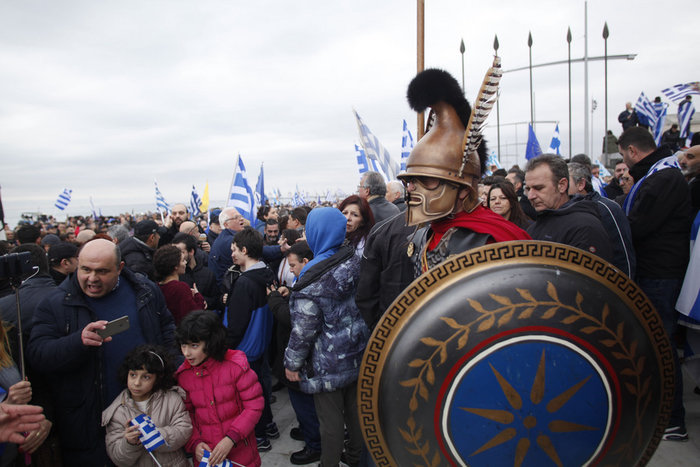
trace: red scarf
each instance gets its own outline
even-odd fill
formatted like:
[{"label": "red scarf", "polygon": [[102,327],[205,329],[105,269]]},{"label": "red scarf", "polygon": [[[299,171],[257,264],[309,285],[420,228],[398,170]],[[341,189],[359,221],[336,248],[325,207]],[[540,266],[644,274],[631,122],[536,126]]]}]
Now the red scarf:
[{"label": "red scarf", "polygon": [[[469,229],[475,232],[489,234],[495,242],[500,242],[516,240],[531,240],[531,237],[522,229],[490,210],[480,205],[470,213],[462,211],[457,214],[452,218],[446,218],[432,223],[431,228],[434,234],[428,246],[428,251],[432,251],[438,244],[444,234],[452,227],[461,227]],[[488,243],[494,243],[490,239]]]}]

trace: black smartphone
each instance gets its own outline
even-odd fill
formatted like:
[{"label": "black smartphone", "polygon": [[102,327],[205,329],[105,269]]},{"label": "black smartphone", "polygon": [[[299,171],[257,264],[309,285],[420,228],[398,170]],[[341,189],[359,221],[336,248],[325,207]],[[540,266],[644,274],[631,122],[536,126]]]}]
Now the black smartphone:
[{"label": "black smartphone", "polygon": [[97,334],[104,339],[111,336],[115,335],[129,329],[129,320],[128,316],[123,316],[107,323],[104,329],[100,330],[95,330]]}]

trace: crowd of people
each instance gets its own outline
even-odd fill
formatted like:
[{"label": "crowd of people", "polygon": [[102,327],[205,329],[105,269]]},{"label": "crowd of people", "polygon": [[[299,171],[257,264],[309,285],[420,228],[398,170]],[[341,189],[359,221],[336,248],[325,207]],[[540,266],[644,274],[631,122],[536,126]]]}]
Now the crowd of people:
[{"label": "crowd of people", "polygon": [[[113,218],[76,217],[20,224],[0,244],[0,254],[25,253],[32,270],[22,273],[17,308],[10,276],[0,282],[0,386],[6,394],[0,408],[0,440],[5,442],[0,464],[13,466],[30,458],[32,465],[149,465],[186,465],[206,460],[212,466],[226,459],[248,466],[261,465],[260,455],[280,436],[271,408],[276,390],[286,388],[299,425],[289,433],[305,445],[289,457],[293,465],[373,465],[362,437],[357,410],[357,381],[362,357],[371,332],[389,305],[416,277],[455,254],[490,243],[533,239],[563,243],[599,256],[636,281],[656,307],[674,346],[678,340],[676,303],[688,267],[691,227],[700,207],[700,144],[674,155],[667,146],[657,147],[648,130],[631,125],[617,139],[621,159],[614,164],[612,176],[601,180],[598,169],[585,154],[566,159],[546,154],[529,160],[525,166],[494,170],[488,177],[484,147],[464,158],[461,139],[471,110],[454,78],[427,69],[414,80],[408,96],[427,84],[444,83],[428,105],[436,114],[434,126],[412,151],[405,171],[388,184],[379,172],[362,173],[356,193],[334,205],[284,206],[263,205],[253,226],[234,208],[213,209],[207,219],[192,217],[184,204],[176,204],[167,216],[126,214]],[[687,440],[681,375],[678,371],[673,411],[664,440]],[[136,420],[145,413],[166,442],[149,452]],[[114,322],[129,322],[117,330]]]}]

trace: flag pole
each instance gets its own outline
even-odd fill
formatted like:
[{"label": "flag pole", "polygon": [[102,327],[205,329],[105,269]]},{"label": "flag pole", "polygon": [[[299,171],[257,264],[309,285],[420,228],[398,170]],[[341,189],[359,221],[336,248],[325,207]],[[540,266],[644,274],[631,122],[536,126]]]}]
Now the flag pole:
[{"label": "flag pole", "polygon": [[232,180],[231,182],[229,191],[226,202],[226,206],[228,206],[228,204],[231,198],[231,194],[232,194],[235,181],[235,176],[239,166],[240,158],[240,152],[237,157],[232,176]]},{"label": "flag pole", "polygon": [[530,124],[534,132],[534,109],[533,96],[532,73],[532,48],[533,42],[531,32],[529,32],[528,38],[528,42],[527,42],[529,50],[529,65],[530,99]]},{"label": "flag pole", "polygon": [[[424,12],[425,0],[417,0],[417,74],[424,70]],[[424,121],[424,112],[417,113],[417,136],[416,141],[420,140],[424,134],[424,130],[425,126]]]},{"label": "flag pole", "polygon": [[569,129],[569,158],[573,157],[572,156],[572,110],[571,87],[571,45],[572,37],[570,27],[569,27],[567,32],[568,54],[568,96],[569,102],[568,100],[569,107],[568,105]]},{"label": "flag pole", "polygon": [[153,460],[157,466],[158,467],[162,467],[160,463],[158,462],[156,458],[152,452],[147,450],[148,452],[151,456]]}]

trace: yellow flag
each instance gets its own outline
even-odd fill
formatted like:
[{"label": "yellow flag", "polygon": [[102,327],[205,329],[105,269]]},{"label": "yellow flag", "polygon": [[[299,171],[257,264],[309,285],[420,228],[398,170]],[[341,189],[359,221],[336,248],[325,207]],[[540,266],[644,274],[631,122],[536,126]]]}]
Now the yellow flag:
[{"label": "yellow flag", "polygon": [[207,180],[202,198],[201,199],[200,210],[201,212],[205,212],[208,210],[209,206],[209,189],[208,182]]}]

